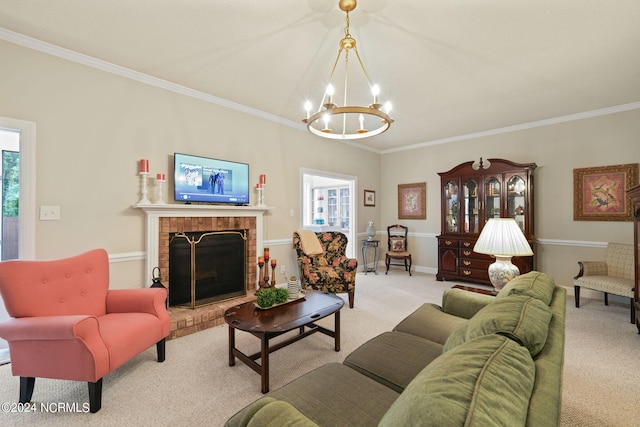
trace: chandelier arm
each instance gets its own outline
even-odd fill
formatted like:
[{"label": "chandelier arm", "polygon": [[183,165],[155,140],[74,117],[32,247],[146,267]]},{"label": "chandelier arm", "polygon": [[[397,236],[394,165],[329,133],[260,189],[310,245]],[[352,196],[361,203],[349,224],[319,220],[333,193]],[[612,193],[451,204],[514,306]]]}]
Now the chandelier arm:
[{"label": "chandelier arm", "polygon": [[353,50],[354,50],[359,63],[363,72],[365,78],[370,88],[372,87],[372,85],[365,67],[362,60],[356,47],[354,47]]}]

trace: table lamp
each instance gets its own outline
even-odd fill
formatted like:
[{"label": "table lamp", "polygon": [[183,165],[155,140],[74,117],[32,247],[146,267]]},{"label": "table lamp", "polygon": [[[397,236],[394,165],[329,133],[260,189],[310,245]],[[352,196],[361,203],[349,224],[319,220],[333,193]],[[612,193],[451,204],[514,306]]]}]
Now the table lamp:
[{"label": "table lamp", "polygon": [[511,256],[532,256],[533,252],[528,242],[520,228],[513,218],[491,218],[484,226],[474,247],[474,252],[495,256],[496,261],[488,267],[488,272],[490,281],[496,291],[500,290],[511,280],[520,274],[519,268],[511,263]]}]

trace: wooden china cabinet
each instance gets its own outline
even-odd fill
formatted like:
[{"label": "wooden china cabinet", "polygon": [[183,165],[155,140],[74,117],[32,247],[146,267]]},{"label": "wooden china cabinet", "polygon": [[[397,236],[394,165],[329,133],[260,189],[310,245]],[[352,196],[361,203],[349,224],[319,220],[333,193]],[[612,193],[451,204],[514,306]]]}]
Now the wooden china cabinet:
[{"label": "wooden china cabinet", "polygon": [[[446,172],[439,173],[441,180],[441,233],[438,237],[438,267],[437,280],[461,280],[484,284],[490,284],[487,270],[489,265],[495,261],[491,256],[474,252],[473,248],[484,225],[490,218],[514,218],[524,233],[535,254],[534,239],[534,209],[533,172],[537,166],[533,163],[521,164],[502,159],[488,159],[484,162],[481,157],[479,162],[470,161],[459,165]],[[514,257],[512,261],[523,274],[534,269],[534,257]]]},{"label": "wooden china cabinet", "polygon": [[640,229],[640,184],[628,190],[631,200],[632,210],[633,214],[634,228],[634,294],[636,318],[636,325],[638,329],[638,333],[640,333],[640,307]]}]

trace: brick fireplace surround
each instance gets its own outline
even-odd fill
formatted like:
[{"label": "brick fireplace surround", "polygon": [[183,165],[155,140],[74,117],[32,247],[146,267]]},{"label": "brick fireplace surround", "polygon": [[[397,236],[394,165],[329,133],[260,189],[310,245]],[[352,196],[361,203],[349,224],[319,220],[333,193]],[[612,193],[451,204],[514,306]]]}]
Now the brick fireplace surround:
[{"label": "brick fireplace surround", "polygon": [[160,205],[135,205],[146,213],[146,244],[145,283],[150,284],[154,267],[159,267],[163,284],[169,287],[169,235],[174,232],[195,232],[248,229],[246,267],[246,296],[218,302],[193,309],[188,308],[170,307],[171,328],[168,340],[224,324],[224,312],[232,306],[255,299],[254,293],[257,285],[257,254],[263,251],[263,215],[269,208],[249,206],[187,205],[170,204]]}]

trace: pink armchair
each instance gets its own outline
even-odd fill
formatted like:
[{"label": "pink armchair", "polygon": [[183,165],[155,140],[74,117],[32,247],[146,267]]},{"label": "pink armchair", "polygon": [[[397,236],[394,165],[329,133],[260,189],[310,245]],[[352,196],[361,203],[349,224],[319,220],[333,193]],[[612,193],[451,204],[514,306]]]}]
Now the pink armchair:
[{"label": "pink armchair", "polygon": [[103,377],[152,345],[156,344],[159,363],[165,360],[165,339],[169,333],[170,322],[165,303],[167,292],[162,288],[109,290],[109,263],[106,251],[97,249],[69,258],[47,261],[35,261],[17,260],[0,262],[0,292],[11,319],[0,323],[0,336],[9,342],[12,374],[20,377],[20,402],[25,403],[31,401],[36,377],[88,382],[90,407],[90,412],[95,413],[100,409]]}]

